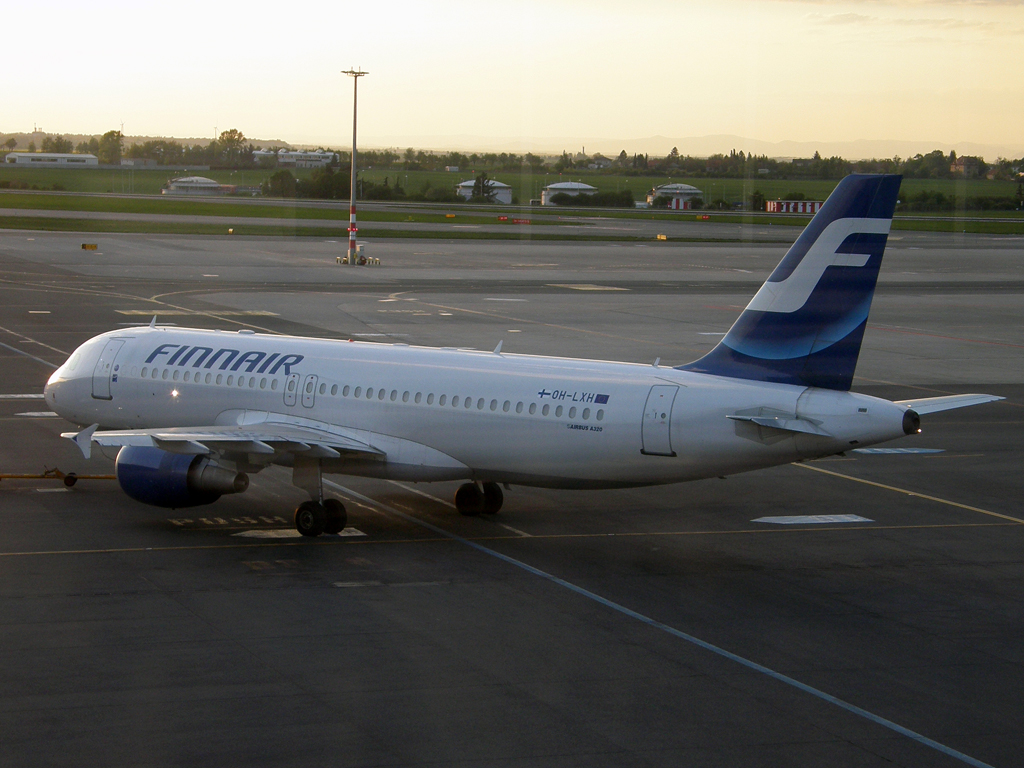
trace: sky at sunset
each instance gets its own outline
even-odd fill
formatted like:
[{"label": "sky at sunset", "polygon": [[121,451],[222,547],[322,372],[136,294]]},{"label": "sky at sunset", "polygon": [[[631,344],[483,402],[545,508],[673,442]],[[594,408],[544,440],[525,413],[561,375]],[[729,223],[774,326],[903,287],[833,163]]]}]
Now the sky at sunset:
[{"label": "sky at sunset", "polygon": [[770,142],[884,140],[998,145],[1017,158],[1024,154],[1024,2],[906,0],[902,2],[619,0],[360,2],[227,3],[183,1],[159,4],[97,0],[89,4],[50,1],[6,24],[46,32],[4,35],[7,67],[0,110],[0,133],[29,132],[34,124],[49,132],[86,135],[124,126],[126,135],[205,137],[234,126],[250,137],[344,147],[351,141],[352,81],[339,71],[357,65],[370,72],[359,84],[360,145],[414,147],[530,143],[539,149],[587,148],[611,153],[647,136],[694,137],[726,133]]}]

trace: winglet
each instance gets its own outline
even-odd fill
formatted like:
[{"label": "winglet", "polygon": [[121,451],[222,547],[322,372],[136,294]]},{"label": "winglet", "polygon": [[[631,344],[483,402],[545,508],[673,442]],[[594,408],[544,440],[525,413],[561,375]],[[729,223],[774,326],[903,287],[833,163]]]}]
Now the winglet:
[{"label": "winglet", "polygon": [[157,315],[154,315],[149,325],[150,328],[154,328],[156,327]]},{"label": "winglet", "polygon": [[91,459],[91,454],[92,436],[98,428],[100,424],[94,424],[89,427],[77,433],[62,433],[61,436],[72,440],[79,448],[82,452],[85,459]]},{"label": "winglet", "polygon": [[497,345],[493,351],[493,354],[500,355],[503,342],[503,340],[500,340]]}]

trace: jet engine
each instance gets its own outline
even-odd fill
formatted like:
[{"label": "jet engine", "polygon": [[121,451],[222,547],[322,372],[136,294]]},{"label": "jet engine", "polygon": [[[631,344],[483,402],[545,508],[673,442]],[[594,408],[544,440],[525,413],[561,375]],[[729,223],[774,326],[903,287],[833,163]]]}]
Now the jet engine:
[{"label": "jet engine", "polygon": [[147,446],[124,446],[118,453],[115,465],[116,478],[124,492],[135,500],[159,507],[182,508],[212,503],[222,495],[243,492],[248,488],[249,480],[246,474],[229,469],[216,463],[207,457],[174,453]]}]

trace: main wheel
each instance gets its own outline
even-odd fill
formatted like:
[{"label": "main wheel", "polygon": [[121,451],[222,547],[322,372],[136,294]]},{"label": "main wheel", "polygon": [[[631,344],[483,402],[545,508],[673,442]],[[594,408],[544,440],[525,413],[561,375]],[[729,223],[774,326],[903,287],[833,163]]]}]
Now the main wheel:
[{"label": "main wheel", "polygon": [[327,534],[337,534],[342,532],[345,528],[347,524],[347,514],[346,509],[343,503],[337,499],[329,498],[322,503],[326,513],[326,521],[323,532]]},{"label": "main wheel", "polygon": [[483,514],[495,514],[501,509],[503,502],[503,493],[501,488],[497,483],[491,482],[486,482],[482,485],[484,501]]},{"label": "main wheel", "polygon": [[296,529],[304,536],[315,537],[320,535],[324,532],[327,521],[327,514],[323,505],[312,501],[306,501],[299,505],[295,512],[294,520]]},{"label": "main wheel", "polygon": [[485,495],[475,483],[466,483],[459,487],[455,495],[455,505],[460,514],[467,516],[477,516],[485,511]]}]

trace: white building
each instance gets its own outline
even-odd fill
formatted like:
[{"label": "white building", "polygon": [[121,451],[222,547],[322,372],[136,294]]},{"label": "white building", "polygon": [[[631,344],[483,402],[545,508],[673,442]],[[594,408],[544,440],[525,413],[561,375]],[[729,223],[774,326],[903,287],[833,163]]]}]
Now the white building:
[{"label": "white building", "polygon": [[9,152],[4,160],[8,163],[24,166],[45,167],[95,167],[99,164],[97,156],[90,154],[76,154],[29,152]]},{"label": "white building", "polygon": [[541,205],[552,205],[551,197],[559,193],[563,193],[573,197],[583,194],[589,195],[594,194],[598,191],[596,187],[580,182],[557,182],[544,187],[541,194]]},{"label": "white building", "polygon": [[[487,179],[485,183],[489,191],[493,193],[493,201],[500,204],[512,204],[512,187],[508,185],[493,179]],[[468,200],[472,197],[475,184],[475,180],[471,179],[458,184],[455,189],[457,194]]]},{"label": "white building", "polygon": [[336,153],[319,150],[308,152],[281,149],[276,152],[269,150],[255,150],[252,155],[256,161],[266,158],[275,158],[279,167],[310,168],[325,167],[337,161],[338,157]]},{"label": "white building", "polygon": [[161,194],[175,195],[209,196],[227,194],[233,191],[233,187],[222,185],[217,181],[204,177],[190,176],[174,178],[161,190]]},{"label": "white building", "polygon": [[686,210],[691,208],[693,199],[702,197],[702,191],[690,185],[679,183],[673,183],[655,187],[647,196],[648,205],[652,204],[657,197],[669,197],[669,208],[675,210]]}]

